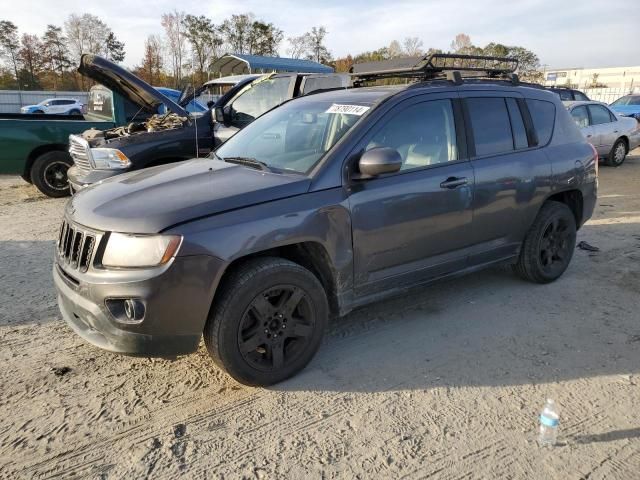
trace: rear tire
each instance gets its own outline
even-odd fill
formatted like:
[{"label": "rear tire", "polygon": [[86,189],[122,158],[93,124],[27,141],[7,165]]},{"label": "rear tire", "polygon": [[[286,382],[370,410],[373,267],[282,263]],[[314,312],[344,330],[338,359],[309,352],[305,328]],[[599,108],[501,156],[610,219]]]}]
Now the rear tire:
[{"label": "rear tire", "polygon": [[32,165],[30,174],[32,183],[44,194],[53,198],[58,198],[70,195],[70,191],[68,183],[67,172],[68,168],[73,165],[73,161],[67,152],[61,151],[50,151],[39,156]]},{"label": "rear tire", "polygon": [[76,109],[69,111],[69,115],[80,116],[82,115],[81,111]]},{"label": "rear tire", "polygon": [[616,167],[621,166],[624,162],[626,158],[627,153],[627,147],[626,142],[622,139],[618,139],[614,144],[609,154],[606,159],[605,164],[609,166]]},{"label": "rear tire", "polygon": [[573,213],[566,204],[554,201],[547,201],[542,207],[526,236],[521,248],[520,256],[514,267],[515,272],[525,280],[542,284],[552,282],[560,277],[567,268],[570,262],[575,248],[576,234],[576,221]]},{"label": "rear tire", "polygon": [[305,367],[319,348],[329,315],[327,298],[321,283],[310,271],[292,261],[273,257],[262,257],[249,260],[230,273],[221,286],[204,330],[204,342],[212,359],[236,380],[247,385],[267,386],[280,382],[294,375]]}]

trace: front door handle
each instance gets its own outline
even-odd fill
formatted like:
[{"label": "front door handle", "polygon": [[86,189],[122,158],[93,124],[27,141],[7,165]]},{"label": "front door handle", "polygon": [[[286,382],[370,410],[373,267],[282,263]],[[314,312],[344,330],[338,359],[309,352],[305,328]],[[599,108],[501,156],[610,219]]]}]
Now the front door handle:
[{"label": "front door handle", "polygon": [[466,177],[450,177],[443,181],[440,185],[441,188],[452,189],[465,185],[469,182],[468,181]]}]

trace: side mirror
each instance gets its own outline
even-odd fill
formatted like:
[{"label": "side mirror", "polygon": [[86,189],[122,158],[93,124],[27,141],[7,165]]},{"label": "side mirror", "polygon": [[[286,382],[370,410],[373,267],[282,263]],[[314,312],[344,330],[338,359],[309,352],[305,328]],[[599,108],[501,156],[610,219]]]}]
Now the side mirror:
[{"label": "side mirror", "polygon": [[224,108],[222,107],[216,107],[214,110],[214,117],[216,122],[224,124],[227,124],[227,117],[225,114]]},{"label": "side mirror", "polygon": [[363,153],[359,161],[358,165],[361,176],[359,178],[365,178],[374,177],[382,174],[398,172],[402,165],[402,159],[398,151],[394,149],[386,147],[377,147]]}]

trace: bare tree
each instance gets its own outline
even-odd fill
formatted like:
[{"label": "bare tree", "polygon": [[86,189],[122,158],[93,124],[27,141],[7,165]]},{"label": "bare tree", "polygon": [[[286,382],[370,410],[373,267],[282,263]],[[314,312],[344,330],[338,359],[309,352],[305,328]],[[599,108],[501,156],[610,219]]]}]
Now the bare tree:
[{"label": "bare tree", "polygon": [[307,35],[309,36],[309,47],[310,53],[308,58],[319,63],[329,63],[331,60],[331,55],[324,43],[325,38],[328,32],[324,26],[314,27]]},{"label": "bare tree", "polygon": [[306,56],[309,50],[309,38],[308,34],[304,34],[299,36],[293,37],[289,37],[287,40],[290,46],[287,50],[287,55],[291,58],[298,59],[302,58]]},{"label": "bare tree", "polygon": [[184,31],[183,23],[186,16],[184,12],[178,12],[176,9],[174,12],[162,14],[161,23],[165,31],[166,43],[171,63],[175,86],[180,86],[182,82],[183,60],[187,55],[187,38]]},{"label": "bare tree", "polygon": [[95,15],[86,13],[81,15],[74,14],[70,15],[65,23],[65,31],[69,49],[74,60],[78,61],[83,53],[91,53],[99,55],[107,55],[107,40],[111,31],[107,25]]},{"label": "bare tree", "polygon": [[388,49],[388,57],[391,58],[395,58],[404,56],[404,52],[402,47],[398,41],[397,40],[393,40],[389,45],[387,51]]},{"label": "bare tree", "polygon": [[406,37],[403,42],[404,50],[404,54],[409,57],[420,56],[423,54],[423,44],[422,40],[417,37]]},{"label": "bare tree", "polygon": [[467,53],[468,50],[473,47],[470,37],[467,34],[461,33],[455,36],[455,38],[452,42],[450,46],[452,52],[457,53]]}]

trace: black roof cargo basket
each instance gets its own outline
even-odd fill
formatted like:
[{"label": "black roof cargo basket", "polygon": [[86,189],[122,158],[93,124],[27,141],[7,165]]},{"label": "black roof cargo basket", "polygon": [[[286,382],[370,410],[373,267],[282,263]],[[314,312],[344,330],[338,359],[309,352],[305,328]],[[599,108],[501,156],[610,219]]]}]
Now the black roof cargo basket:
[{"label": "black roof cargo basket", "polygon": [[[433,54],[420,58],[413,66],[396,68],[390,68],[375,70],[373,62],[366,65],[372,69],[352,67],[351,73],[355,83],[391,78],[411,78],[419,80],[427,80],[437,78],[445,78],[457,84],[462,82],[463,77],[480,78],[505,78],[510,80],[514,83],[518,83],[518,79],[514,72],[518,66],[518,60],[514,58],[474,55],[450,54]],[[463,75],[469,71],[472,75]]]}]

